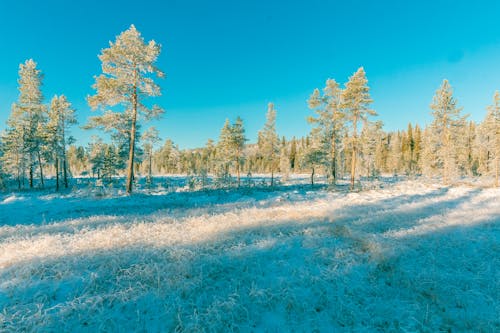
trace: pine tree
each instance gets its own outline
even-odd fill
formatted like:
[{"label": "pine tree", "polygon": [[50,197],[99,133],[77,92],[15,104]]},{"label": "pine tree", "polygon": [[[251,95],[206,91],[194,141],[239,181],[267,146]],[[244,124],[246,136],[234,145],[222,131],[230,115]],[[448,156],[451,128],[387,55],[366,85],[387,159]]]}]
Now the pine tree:
[{"label": "pine tree", "polygon": [[341,149],[341,140],[344,129],[344,120],[345,116],[340,107],[341,90],[338,83],[332,79],[328,79],[321,95],[319,89],[315,89],[308,101],[309,108],[315,111],[317,117],[308,117],[308,122],[314,125],[311,135],[315,136],[320,143],[327,157],[325,160],[328,173],[328,178],[331,184],[335,184],[337,177],[337,164]]},{"label": "pine tree", "polygon": [[245,136],[245,131],[243,121],[239,116],[231,128],[231,149],[233,153],[234,158],[236,162],[237,180],[238,187],[240,187],[241,179],[240,175],[242,163],[244,162],[244,156],[243,151],[245,143],[247,140]]},{"label": "pine tree", "polygon": [[290,154],[289,158],[290,162],[290,171],[291,169],[294,173],[295,171],[297,156],[297,143],[295,137],[293,137],[291,143]]},{"label": "pine tree", "polygon": [[322,143],[314,136],[312,140],[308,139],[307,144],[304,148],[303,152],[301,155],[301,166],[304,168],[311,168],[311,187],[315,186],[314,185],[314,178],[317,168],[325,164],[325,160],[327,159],[327,155],[325,151],[322,146]]},{"label": "pine tree", "polygon": [[[462,133],[465,123],[466,116],[461,116],[461,109],[457,105],[457,101],[453,96],[453,91],[448,81],[444,80],[441,86],[436,92],[431,105],[432,113],[434,119],[430,127],[430,131],[429,142],[436,161],[436,167],[442,176],[444,184],[448,184],[452,178],[457,174],[459,168],[458,163],[458,148],[462,147],[461,143],[463,138]],[[425,158],[432,158],[430,155]]]},{"label": "pine tree", "polygon": [[158,117],[164,112],[159,106],[147,107],[144,102],[145,97],[161,95],[160,88],[152,79],[152,73],[161,79],[165,76],[155,65],[156,61],[160,52],[160,45],[154,41],[150,41],[146,44],[140,34],[132,24],[129,29],[119,35],[114,43],[110,41],[110,47],[102,50],[100,57],[103,74],[97,77],[93,87],[96,91],[96,95],[89,97],[88,102],[92,109],[112,107],[119,105],[124,107],[119,111],[107,111],[101,116],[91,117],[89,125],[93,127],[99,127],[105,130],[111,130],[120,131],[123,127],[126,131],[125,135],[128,140],[128,154],[126,191],[131,194],[134,174],[134,164],[137,135],[137,127],[140,116],[147,120]]},{"label": "pine tree", "polygon": [[150,127],[148,130],[143,133],[142,137],[143,147],[148,165],[148,173],[147,180],[150,185],[152,181],[153,151],[154,145],[161,141],[158,130],[154,127]]},{"label": "pine tree", "polygon": [[490,169],[495,178],[495,186],[498,187],[499,185],[500,159],[500,92],[496,91],[493,97],[493,104],[487,107],[488,112],[485,119],[483,123],[483,127],[485,135],[488,139],[483,142],[487,145],[486,146],[489,153],[488,158],[489,169]]},{"label": "pine tree", "polygon": [[233,159],[232,142],[232,133],[231,125],[229,119],[226,120],[220,132],[219,138],[217,146],[217,157],[219,168],[217,173],[220,180],[225,184],[229,183],[230,179],[230,167]]},{"label": "pine tree", "polygon": [[10,167],[16,171],[19,188],[21,187],[21,176],[28,167],[30,189],[34,186],[34,174],[37,164],[39,168],[41,186],[44,187],[43,166],[41,155],[42,153],[41,148],[44,143],[41,133],[46,120],[46,108],[43,104],[43,96],[41,90],[43,76],[36,63],[31,58],[19,66],[19,98],[17,102],[12,105],[11,115],[7,122],[7,131],[4,139],[9,152],[4,157],[4,159],[11,158]]},{"label": "pine tree", "polygon": [[342,91],[341,100],[341,106],[344,110],[346,119],[350,124],[352,130],[350,139],[351,161],[351,189],[354,189],[358,153],[358,127],[362,121],[368,121],[368,116],[375,116],[378,114],[368,106],[373,102],[370,97],[368,83],[364,69],[361,66],[349,79],[344,90]]},{"label": "pine tree", "polygon": [[381,121],[370,123],[372,122],[365,122],[361,132],[360,143],[360,150],[362,158],[363,166],[366,172],[366,176],[372,178],[376,176],[381,172],[376,162],[377,156],[377,148],[380,148],[380,143],[383,136],[382,127],[383,125]]},{"label": "pine tree", "polygon": [[43,135],[47,144],[49,159],[53,160],[56,171],[56,190],[59,190],[59,170],[61,170],[63,177],[63,181],[65,188],[68,188],[68,170],[67,147],[70,144],[74,142],[74,138],[69,135],[68,131],[70,126],[76,124],[75,110],[73,109],[71,104],[64,95],[59,96],[54,96],[51,102],[48,117],[49,120],[43,132]]},{"label": "pine tree", "polygon": [[279,152],[280,146],[279,138],[276,132],[276,111],[273,103],[268,103],[268,110],[266,116],[266,122],[263,129],[259,133],[259,142],[258,140],[259,151],[264,161],[269,164],[271,173],[271,186],[275,185],[274,184],[274,173],[276,165],[279,161]]},{"label": "pine tree", "polygon": [[389,144],[389,153],[387,162],[389,171],[395,176],[399,174],[402,168],[403,164],[402,137],[399,131],[391,134]]}]

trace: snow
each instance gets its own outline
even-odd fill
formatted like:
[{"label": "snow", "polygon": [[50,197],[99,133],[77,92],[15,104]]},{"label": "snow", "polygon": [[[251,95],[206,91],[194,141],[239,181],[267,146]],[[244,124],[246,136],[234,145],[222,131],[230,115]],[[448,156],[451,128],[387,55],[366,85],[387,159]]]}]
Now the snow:
[{"label": "snow", "polygon": [[292,177],[293,184],[271,191],[266,188],[253,188],[191,192],[159,191],[138,193],[128,197],[117,191],[97,196],[83,189],[62,195],[26,192],[0,196],[0,331],[195,331],[319,331],[493,331],[500,331],[500,189],[468,186],[447,187],[414,181],[383,180],[361,192],[335,191],[298,184],[301,179]]}]

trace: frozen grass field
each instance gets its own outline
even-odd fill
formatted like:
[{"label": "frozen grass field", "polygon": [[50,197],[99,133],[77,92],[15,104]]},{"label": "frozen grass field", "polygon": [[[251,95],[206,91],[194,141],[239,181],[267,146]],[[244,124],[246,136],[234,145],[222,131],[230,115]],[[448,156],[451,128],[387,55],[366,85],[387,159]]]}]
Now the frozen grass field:
[{"label": "frozen grass field", "polygon": [[128,197],[117,193],[103,196],[83,190],[61,195],[43,193],[0,194],[0,332],[37,331],[87,331],[216,332],[227,331],[254,332],[415,331],[500,332],[500,189],[465,186],[445,187],[412,181],[391,182],[381,181],[373,188],[358,192],[334,191],[297,184],[279,187],[276,191],[258,188],[188,192],[166,192],[138,193]]}]

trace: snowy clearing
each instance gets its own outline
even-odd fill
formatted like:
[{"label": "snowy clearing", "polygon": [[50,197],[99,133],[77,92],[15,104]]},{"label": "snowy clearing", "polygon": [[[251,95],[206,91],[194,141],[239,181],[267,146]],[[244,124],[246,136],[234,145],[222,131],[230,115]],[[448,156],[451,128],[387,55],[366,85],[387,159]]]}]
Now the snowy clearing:
[{"label": "snowy clearing", "polygon": [[297,185],[281,187],[274,192],[263,189],[222,190],[97,198],[79,193],[64,195],[18,193],[0,196],[0,331],[199,331],[267,331],[272,332],[295,331],[474,331],[491,332],[500,331],[500,189],[464,186],[446,187],[405,181],[362,192],[334,192]]}]

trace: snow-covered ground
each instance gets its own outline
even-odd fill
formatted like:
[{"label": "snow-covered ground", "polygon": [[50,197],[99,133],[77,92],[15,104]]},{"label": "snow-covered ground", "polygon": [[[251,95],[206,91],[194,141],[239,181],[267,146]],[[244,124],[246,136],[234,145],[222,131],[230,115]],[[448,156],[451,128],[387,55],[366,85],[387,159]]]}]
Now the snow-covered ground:
[{"label": "snow-covered ground", "polygon": [[456,331],[500,332],[500,189],[464,186],[448,187],[403,181],[377,183],[376,188],[359,192],[333,191],[301,185],[281,186],[276,192],[261,188],[188,192],[161,192],[103,196],[81,190],[59,195],[44,193],[21,193],[0,195],[0,331],[139,331],[164,332],[219,331],[267,332],[398,331],[415,332]]}]

